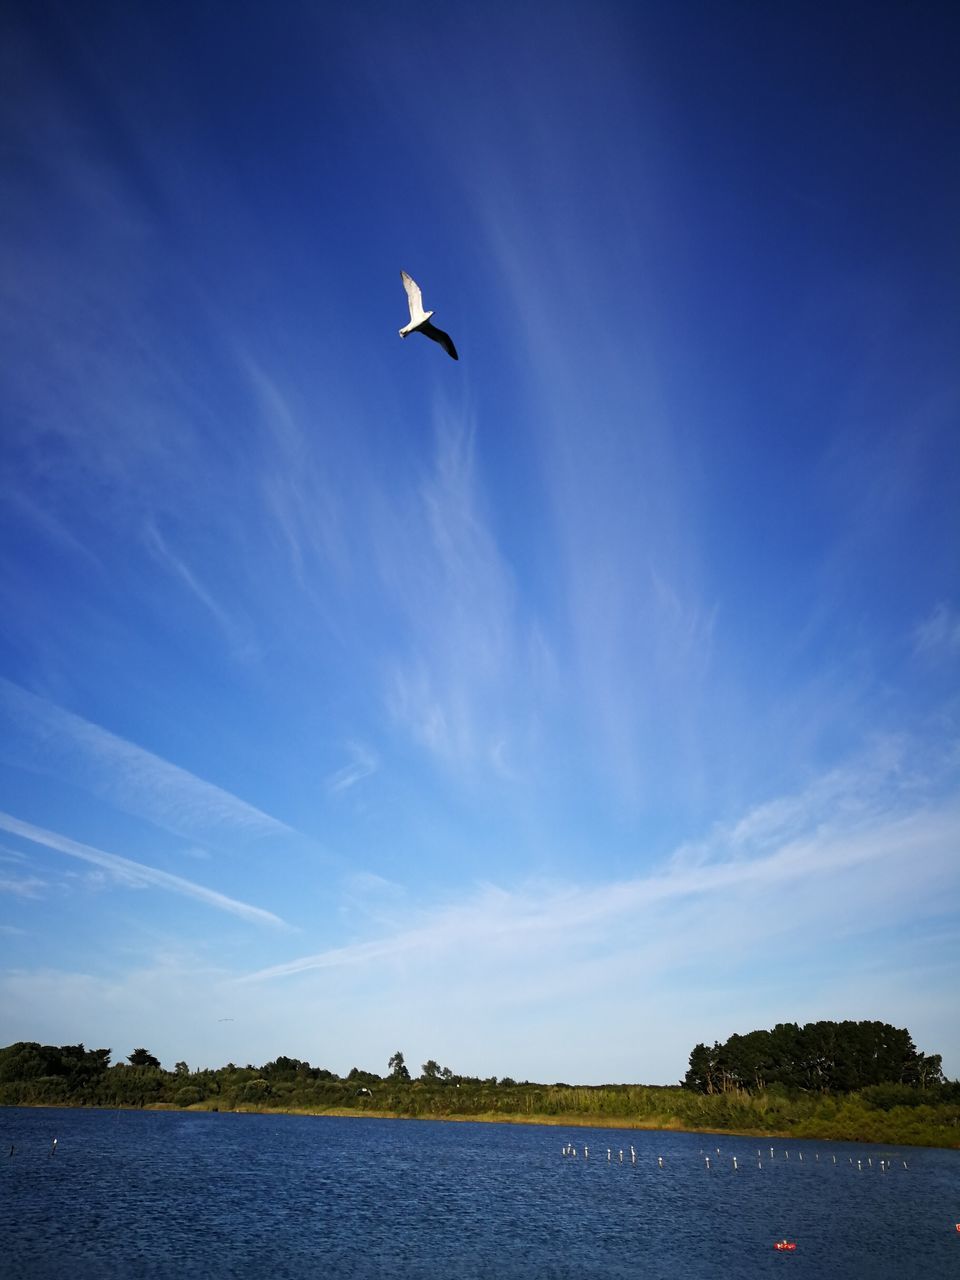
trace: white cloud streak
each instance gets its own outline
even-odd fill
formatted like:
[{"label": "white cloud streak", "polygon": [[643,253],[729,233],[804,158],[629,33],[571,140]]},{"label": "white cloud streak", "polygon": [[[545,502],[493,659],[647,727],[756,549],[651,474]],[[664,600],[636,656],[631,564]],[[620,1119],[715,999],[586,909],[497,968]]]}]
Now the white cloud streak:
[{"label": "white cloud streak", "polygon": [[249,354],[241,351],[237,355],[239,368],[251,387],[259,410],[258,420],[268,444],[263,463],[262,498],[267,515],[278,527],[301,588],[307,588],[313,576],[310,570],[318,566],[337,575],[346,572],[350,559],[347,542],[344,535],[341,502],[331,482],[330,471],[315,454],[310,437],[301,424],[294,402]]},{"label": "white cloud streak", "polygon": [[109,872],[117,882],[132,888],[153,887],[192,898],[216,909],[239,917],[251,923],[286,928],[286,923],[279,917],[268,911],[232,898],[178,876],[90,846],[0,812],[0,828],[25,840],[97,866]]},{"label": "white cloud streak", "polygon": [[0,893],[7,893],[26,898],[36,898],[41,896],[41,891],[47,887],[46,882],[37,877],[30,876],[26,877],[10,877],[0,878]]},{"label": "white cloud streak", "polygon": [[154,522],[147,522],[144,529],[144,538],[149,549],[156,559],[173,574],[204,607],[215,621],[229,644],[233,654],[250,657],[254,651],[248,640],[243,637],[237,624],[200,581],[187,564],[172,551]]},{"label": "white cloud streak", "polygon": [[12,763],[80,785],[120,808],[174,833],[196,840],[224,838],[254,840],[271,836],[296,837],[294,829],[236,796],[89,721],[0,677],[0,737],[4,742],[3,754]]},{"label": "white cloud streak", "polygon": [[930,658],[948,659],[960,655],[960,613],[945,602],[940,602],[928,617],[923,620],[915,629],[913,634],[914,652],[918,655]]},{"label": "white cloud streak", "polygon": [[353,759],[327,777],[326,784],[328,791],[334,794],[342,793],[373,774],[379,768],[379,761],[376,754],[359,743],[349,743],[348,748]]},{"label": "white cloud streak", "polygon": [[383,516],[378,531],[376,554],[383,583],[403,619],[396,655],[388,665],[387,702],[396,721],[442,765],[467,773],[477,769],[507,774],[529,730],[536,699],[536,671],[531,660],[534,645],[518,613],[514,580],[483,510],[483,499],[476,472],[473,432],[465,416],[442,407],[436,412],[436,446],[433,464],[406,509],[396,508]]},{"label": "white cloud streak", "polygon": [[[759,806],[728,829],[717,829],[704,843],[681,850],[653,874],[597,885],[532,885],[512,892],[487,886],[460,903],[421,913],[414,927],[401,926],[379,938],[323,951],[260,970],[246,980],[266,981],[328,968],[364,968],[411,956],[434,963],[471,951],[482,970],[503,950],[536,963],[556,964],[556,948],[561,938],[570,960],[581,964],[585,950],[601,957],[641,951],[652,962],[686,964],[707,938],[714,943],[713,919],[737,920],[755,912],[754,936],[772,928],[790,937],[801,924],[818,929],[830,917],[842,932],[863,930],[862,903],[874,902],[877,915],[896,913],[899,899],[919,899],[934,911],[943,886],[957,880],[952,851],[960,840],[960,810],[955,803],[931,802],[912,794],[909,776],[897,781],[899,759],[895,757],[884,767],[874,759],[815,781],[805,793]],[[851,881],[859,884],[859,902],[846,900],[845,893]],[[789,920],[783,921],[782,901],[791,902]]]}]

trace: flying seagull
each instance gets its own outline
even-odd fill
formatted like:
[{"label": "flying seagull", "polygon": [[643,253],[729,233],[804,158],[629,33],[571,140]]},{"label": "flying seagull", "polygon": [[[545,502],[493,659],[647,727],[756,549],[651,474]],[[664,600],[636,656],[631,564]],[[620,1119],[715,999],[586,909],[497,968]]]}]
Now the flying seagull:
[{"label": "flying seagull", "polygon": [[422,302],[421,290],[417,284],[405,271],[401,271],[401,277],[407,295],[410,313],[410,323],[398,331],[402,339],[412,332],[418,332],[439,343],[451,358],[458,361],[458,355],[453,342],[447,333],[435,327],[430,321],[433,311],[424,312]]}]

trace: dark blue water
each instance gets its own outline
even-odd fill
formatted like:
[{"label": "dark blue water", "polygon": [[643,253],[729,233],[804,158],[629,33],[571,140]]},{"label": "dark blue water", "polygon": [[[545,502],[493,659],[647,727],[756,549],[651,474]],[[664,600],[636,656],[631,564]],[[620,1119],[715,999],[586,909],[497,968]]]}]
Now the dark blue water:
[{"label": "dark blue water", "polygon": [[[723,1136],[410,1121],[82,1110],[0,1109],[0,1274],[4,1279],[177,1277],[339,1278],[549,1280],[561,1278],[806,1276],[909,1280],[960,1276],[960,1152],[822,1143],[773,1143]],[[773,1241],[786,1236],[799,1243],[794,1254],[774,1253]],[[577,1157],[561,1154],[567,1142],[576,1145]]]}]

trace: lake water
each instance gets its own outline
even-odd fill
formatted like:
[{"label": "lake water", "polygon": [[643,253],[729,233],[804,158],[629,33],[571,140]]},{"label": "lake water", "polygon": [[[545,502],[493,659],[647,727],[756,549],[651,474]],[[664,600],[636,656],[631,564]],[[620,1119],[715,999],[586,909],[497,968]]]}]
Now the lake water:
[{"label": "lake water", "polygon": [[[910,1280],[960,1276],[960,1151],[805,1142],[767,1141],[726,1136],[508,1125],[193,1113],[1,1108],[0,1113],[0,1275],[5,1280],[226,1277],[429,1280],[557,1280],[561,1278],[802,1276]],[[798,1241],[795,1254],[777,1254],[772,1244],[783,1236]],[[576,1157],[561,1153],[568,1142],[576,1146]]]}]

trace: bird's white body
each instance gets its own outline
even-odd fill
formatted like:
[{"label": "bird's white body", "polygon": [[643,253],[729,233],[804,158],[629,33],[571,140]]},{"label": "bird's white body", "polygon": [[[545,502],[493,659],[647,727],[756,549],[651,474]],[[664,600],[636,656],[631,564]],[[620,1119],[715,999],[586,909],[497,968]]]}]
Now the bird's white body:
[{"label": "bird's white body", "polygon": [[399,335],[404,338],[410,333],[415,331],[423,324],[432,317],[434,311],[424,312],[421,310],[416,318],[412,317],[410,322],[405,326],[399,330]]},{"label": "bird's white body", "polygon": [[429,323],[435,311],[425,311],[423,307],[421,291],[418,285],[405,271],[401,271],[401,277],[407,296],[410,315],[410,322],[398,331],[402,339],[414,332],[419,332],[437,342],[455,360],[459,359],[455,347],[448,334]]}]

